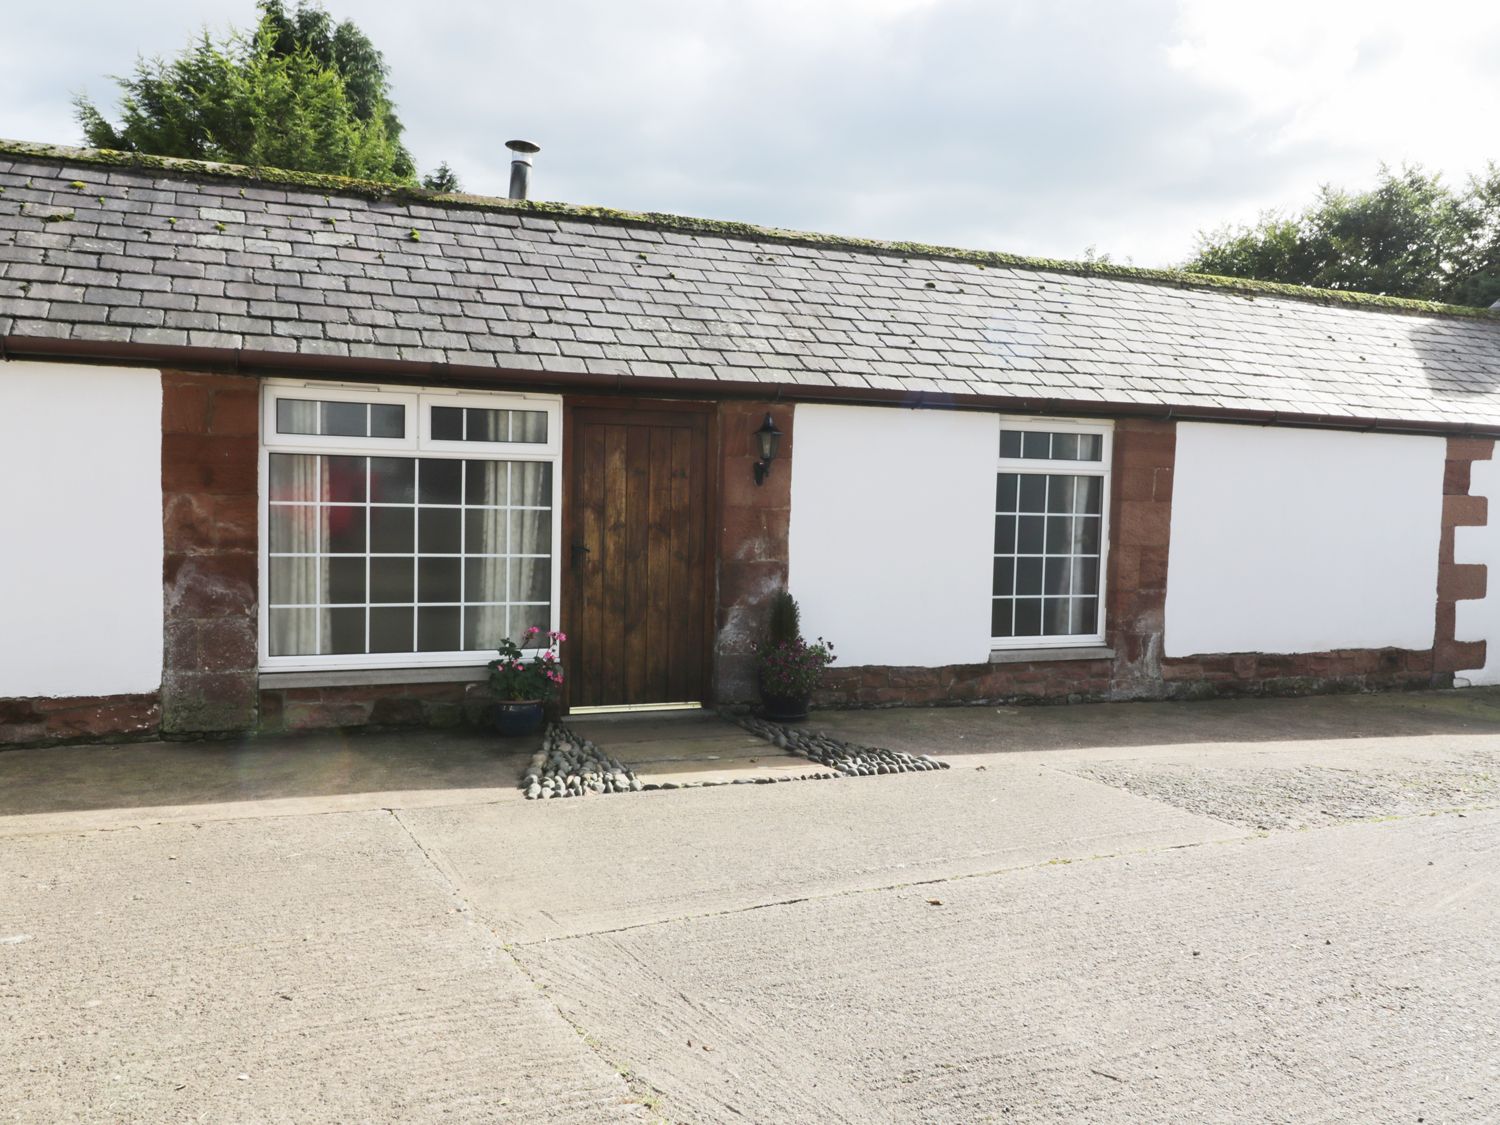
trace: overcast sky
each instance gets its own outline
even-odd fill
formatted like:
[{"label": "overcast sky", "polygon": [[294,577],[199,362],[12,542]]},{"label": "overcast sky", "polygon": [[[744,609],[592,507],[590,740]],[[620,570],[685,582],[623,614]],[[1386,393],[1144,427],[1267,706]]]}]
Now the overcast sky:
[{"label": "overcast sky", "polygon": [[[1450,0],[966,0],[428,0],[327,0],[335,16],[353,18],[386,55],[408,144],[424,171],[446,158],[472,192],[505,194],[509,137],[539,142],[534,194],[541,198],[723,218],[820,231],[1075,258],[1090,248],[1139,265],[1174,265],[1191,252],[1197,230],[1305,203],[1320,182],[1368,186],[1381,163],[1420,162],[1458,182],[1500,153],[1495,124],[1500,108],[1500,4]],[[254,0],[79,0],[29,5],[8,20],[0,46],[0,137],[78,144],[70,97],[81,90],[111,109],[116,88],[105,76],[129,71],[137,54],[173,54],[204,26],[217,33],[254,24]]]}]

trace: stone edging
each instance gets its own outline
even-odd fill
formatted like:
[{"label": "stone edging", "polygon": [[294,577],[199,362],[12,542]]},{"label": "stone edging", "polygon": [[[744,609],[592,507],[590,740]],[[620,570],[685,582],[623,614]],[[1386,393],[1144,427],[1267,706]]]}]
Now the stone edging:
[{"label": "stone edging", "polygon": [[825,733],[790,727],[749,716],[735,716],[734,721],[747,730],[790,752],[837,771],[844,776],[867,776],[951,768],[949,764],[926,755],[917,755],[842,741]]},{"label": "stone edging", "polygon": [[520,786],[528,800],[638,791],[652,787],[643,784],[632,771],[603,753],[592,741],[582,738],[563,724],[549,724],[543,737],[542,749],[532,757]]}]

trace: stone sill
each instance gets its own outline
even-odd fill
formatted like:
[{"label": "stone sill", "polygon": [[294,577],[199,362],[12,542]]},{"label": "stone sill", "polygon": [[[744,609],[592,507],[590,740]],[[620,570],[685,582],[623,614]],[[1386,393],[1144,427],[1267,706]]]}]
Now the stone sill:
[{"label": "stone sill", "polygon": [[424,683],[453,683],[484,682],[488,676],[488,670],[485,666],[473,667],[448,667],[356,669],[307,671],[265,672],[259,673],[259,686],[262,691],[286,688],[394,685]]},{"label": "stone sill", "polygon": [[1073,661],[1111,659],[1116,655],[1112,648],[1104,646],[1084,647],[1046,647],[1023,649],[992,649],[988,663],[995,664],[1026,663],[1058,661]]}]

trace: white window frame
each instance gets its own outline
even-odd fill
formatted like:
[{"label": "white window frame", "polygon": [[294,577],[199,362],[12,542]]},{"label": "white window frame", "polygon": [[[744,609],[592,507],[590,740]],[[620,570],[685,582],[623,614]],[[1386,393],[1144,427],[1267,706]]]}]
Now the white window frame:
[{"label": "white window frame", "polygon": [[[1096,648],[1105,644],[1107,629],[1108,564],[1109,560],[1113,422],[1055,417],[1042,418],[1001,416],[996,433],[996,473],[1011,472],[1019,474],[1093,476],[1101,478],[1100,544],[1096,633],[1060,636],[991,637],[992,651],[1036,649]],[[1003,430],[1017,431],[1087,433],[1102,436],[1100,461],[1082,461],[1001,457],[999,452],[1000,434]],[[993,538],[995,513],[991,512],[991,533]],[[993,586],[988,609],[993,612]]]},{"label": "white window frame", "polygon": [[[272,453],[320,453],[332,455],[403,456],[458,460],[515,460],[546,461],[552,463],[551,606],[549,629],[560,630],[562,505],[562,397],[505,391],[481,392],[277,378],[262,381],[262,419],[258,479],[258,663],[261,672],[329,671],[453,667],[472,668],[494,657],[494,649],[464,651],[273,656],[269,655],[269,458]],[[365,438],[276,433],[276,401],[282,397],[318,401],[352,401],[407,405],[406,436],[402,438]],[[544,411],[548,414],[546,443],[430,441],[430,413],[432,405]]]}]

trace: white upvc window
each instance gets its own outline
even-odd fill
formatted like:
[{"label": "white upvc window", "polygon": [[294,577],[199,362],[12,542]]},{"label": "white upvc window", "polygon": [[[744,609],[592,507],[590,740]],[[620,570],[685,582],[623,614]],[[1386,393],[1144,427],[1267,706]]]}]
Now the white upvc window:
[{"label": "white upvc window", "polygon": [[1061,419],[1001,419],[997,466],[993,582],[991,609],[992,643],[996,649],[1103,645],[1112,428],[1109,424]]},{"label": "white upvc window", "polygon": [[521,641],[528,627],[557,630],[560,575],[561,399],[552,396],[269,380],[264,384],[260,479],[260,665],[266,671],[475,665],[489,659],[504,637]]}]

